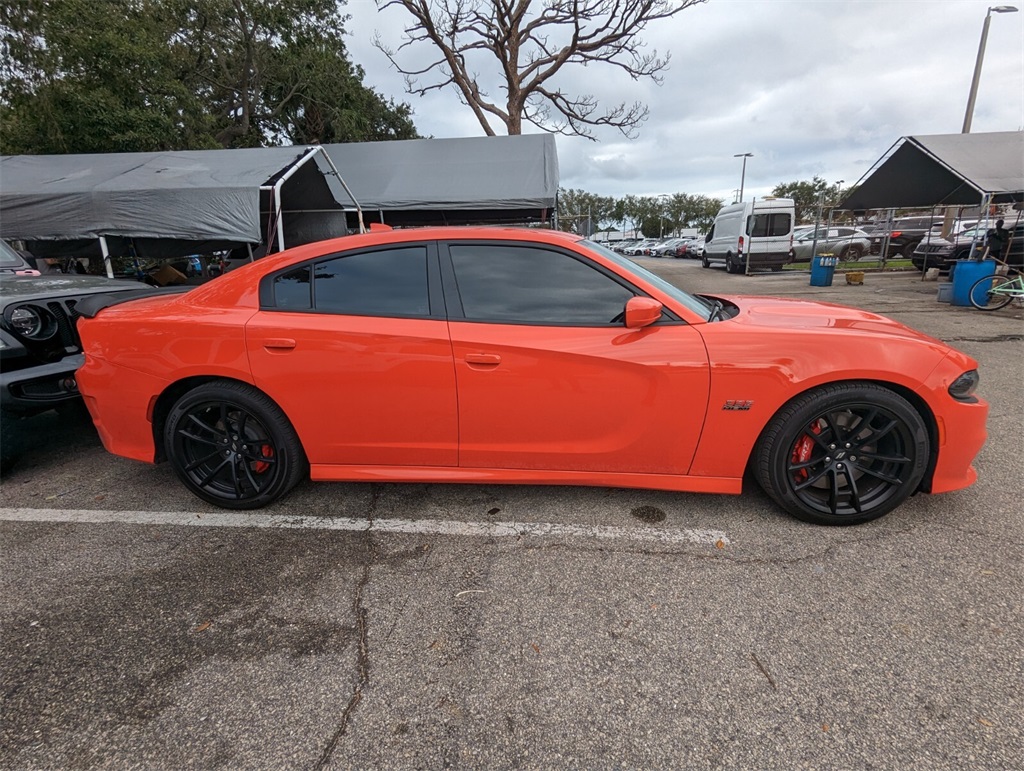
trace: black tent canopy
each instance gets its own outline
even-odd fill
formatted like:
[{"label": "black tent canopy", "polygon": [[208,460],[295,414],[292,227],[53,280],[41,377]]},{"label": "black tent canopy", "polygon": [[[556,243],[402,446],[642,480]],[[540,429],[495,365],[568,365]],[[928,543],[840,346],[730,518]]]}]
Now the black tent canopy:
[{"label": "black tent canopy", "polygon": [[910,136],[901,138],[865,175],[837,208],[845,210],[855,210],[965,206],[1024,201],[1024,131],[987,133]]}]

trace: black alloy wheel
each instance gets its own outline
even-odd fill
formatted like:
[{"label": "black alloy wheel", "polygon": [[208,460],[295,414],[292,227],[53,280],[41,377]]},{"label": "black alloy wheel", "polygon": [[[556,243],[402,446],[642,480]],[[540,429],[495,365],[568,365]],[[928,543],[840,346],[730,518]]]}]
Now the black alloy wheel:
[{"label": "black alloy wheel", "polygon": [[888,389],[867,382],[824,386],[795,399],[778,413],[760,438],[755,457],[757,479],[768,494],[796,518],[817,524],[846,525],[862,523],[885,515],[916,491],[927,468],[930,447],[927,429],[920,414],[909,402]]},{"label": "black alloy wheel", "polygon": [[290,423],[278,407],[267,396],[248,385],[231,381],[220,381],[201,385],[180,398],[169,414],[164,433],[167,455],[180,479],[198,497],[217,506],[232,509],[250,509],[262,507],[282,497],[305,475],[308,465],[300,443]]}]

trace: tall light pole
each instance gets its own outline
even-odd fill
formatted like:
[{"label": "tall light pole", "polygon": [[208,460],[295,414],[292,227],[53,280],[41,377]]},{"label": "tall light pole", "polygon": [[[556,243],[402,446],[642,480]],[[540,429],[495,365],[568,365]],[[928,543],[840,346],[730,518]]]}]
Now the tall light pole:
[{"label": "tall light pole", "polygon": [[1002,13],[1010,13],[1019,11],[1017,7],[1008,5],[1001,5],[988,8],[983,25],[973,77],[963,125],[962,133],[970,133],[974,109],[986,45],[991,16],[991,12]]},{"label": "tall light pole", "polygon": [[747,158],[753,157],[753,153],[749,153],[735,154],[734,157],[740,157],[744,160],[742,161],[741,184],[739,191],[739,202],[743,202],[743,191],[745,179],[745,167]]}]

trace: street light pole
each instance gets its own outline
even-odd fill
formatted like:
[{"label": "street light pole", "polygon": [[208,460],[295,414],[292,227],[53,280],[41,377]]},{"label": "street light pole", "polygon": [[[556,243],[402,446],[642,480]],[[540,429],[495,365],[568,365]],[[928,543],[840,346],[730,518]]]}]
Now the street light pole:
[{"label": "street light pole", "polygon": [[740,157],[744,160],[742,161],[741,184],[739,191],[739,202],[743,202],[743,191],[745,180],[745,171],[746,161],[748,157],[753,157],[753,153],[749,153],[735,154],[734,157]]},{"label": "street light pole", "polygon": [[985,51],[991,15],[993,11],[997,13],[1010,13],[1019,11],[1017,7],[1008,5],[1002,5],[988,8],[983,25],[976,62],[963,125],[962,133],[970,133],[974,110]]}]

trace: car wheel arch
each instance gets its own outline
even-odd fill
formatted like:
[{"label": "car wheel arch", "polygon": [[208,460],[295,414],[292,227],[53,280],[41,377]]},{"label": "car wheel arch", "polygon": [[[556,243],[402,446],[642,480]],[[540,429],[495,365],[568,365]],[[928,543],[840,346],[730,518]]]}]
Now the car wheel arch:
[{"label": "car wheel arch", "polygon": [[154,462],[159,463],[167,461],[163,438],[166,423],[171,411],[180,398],[197,387],[210,383],[238,383],[257,390],[277,405],[274,399],[251,383],[239,378],[234,378],[216,375],[186,377],[171,384],[160,393],[153,405],[152,412],[151,427],[153,434],[155,453]]},{"label": "car wheel arch", "polygon": [[929,443],[929,454],[924,474],[916,492],[930,492],[931,486],[938,457],[939,441],[937,421],[933,412],[924,399],[910,388],[890,381],[873,379],[854,379],[850,380],[834,380],[809,384],[777,406],[761,429],[749,452],[745,469],[745,476],[751,474],[765,433],[780,413],[785,410],[794,402],[802,399],[812,392],[822,388],[839,385],[874,385],[888,390],[906,400],[920,416],[928,433]]}]

